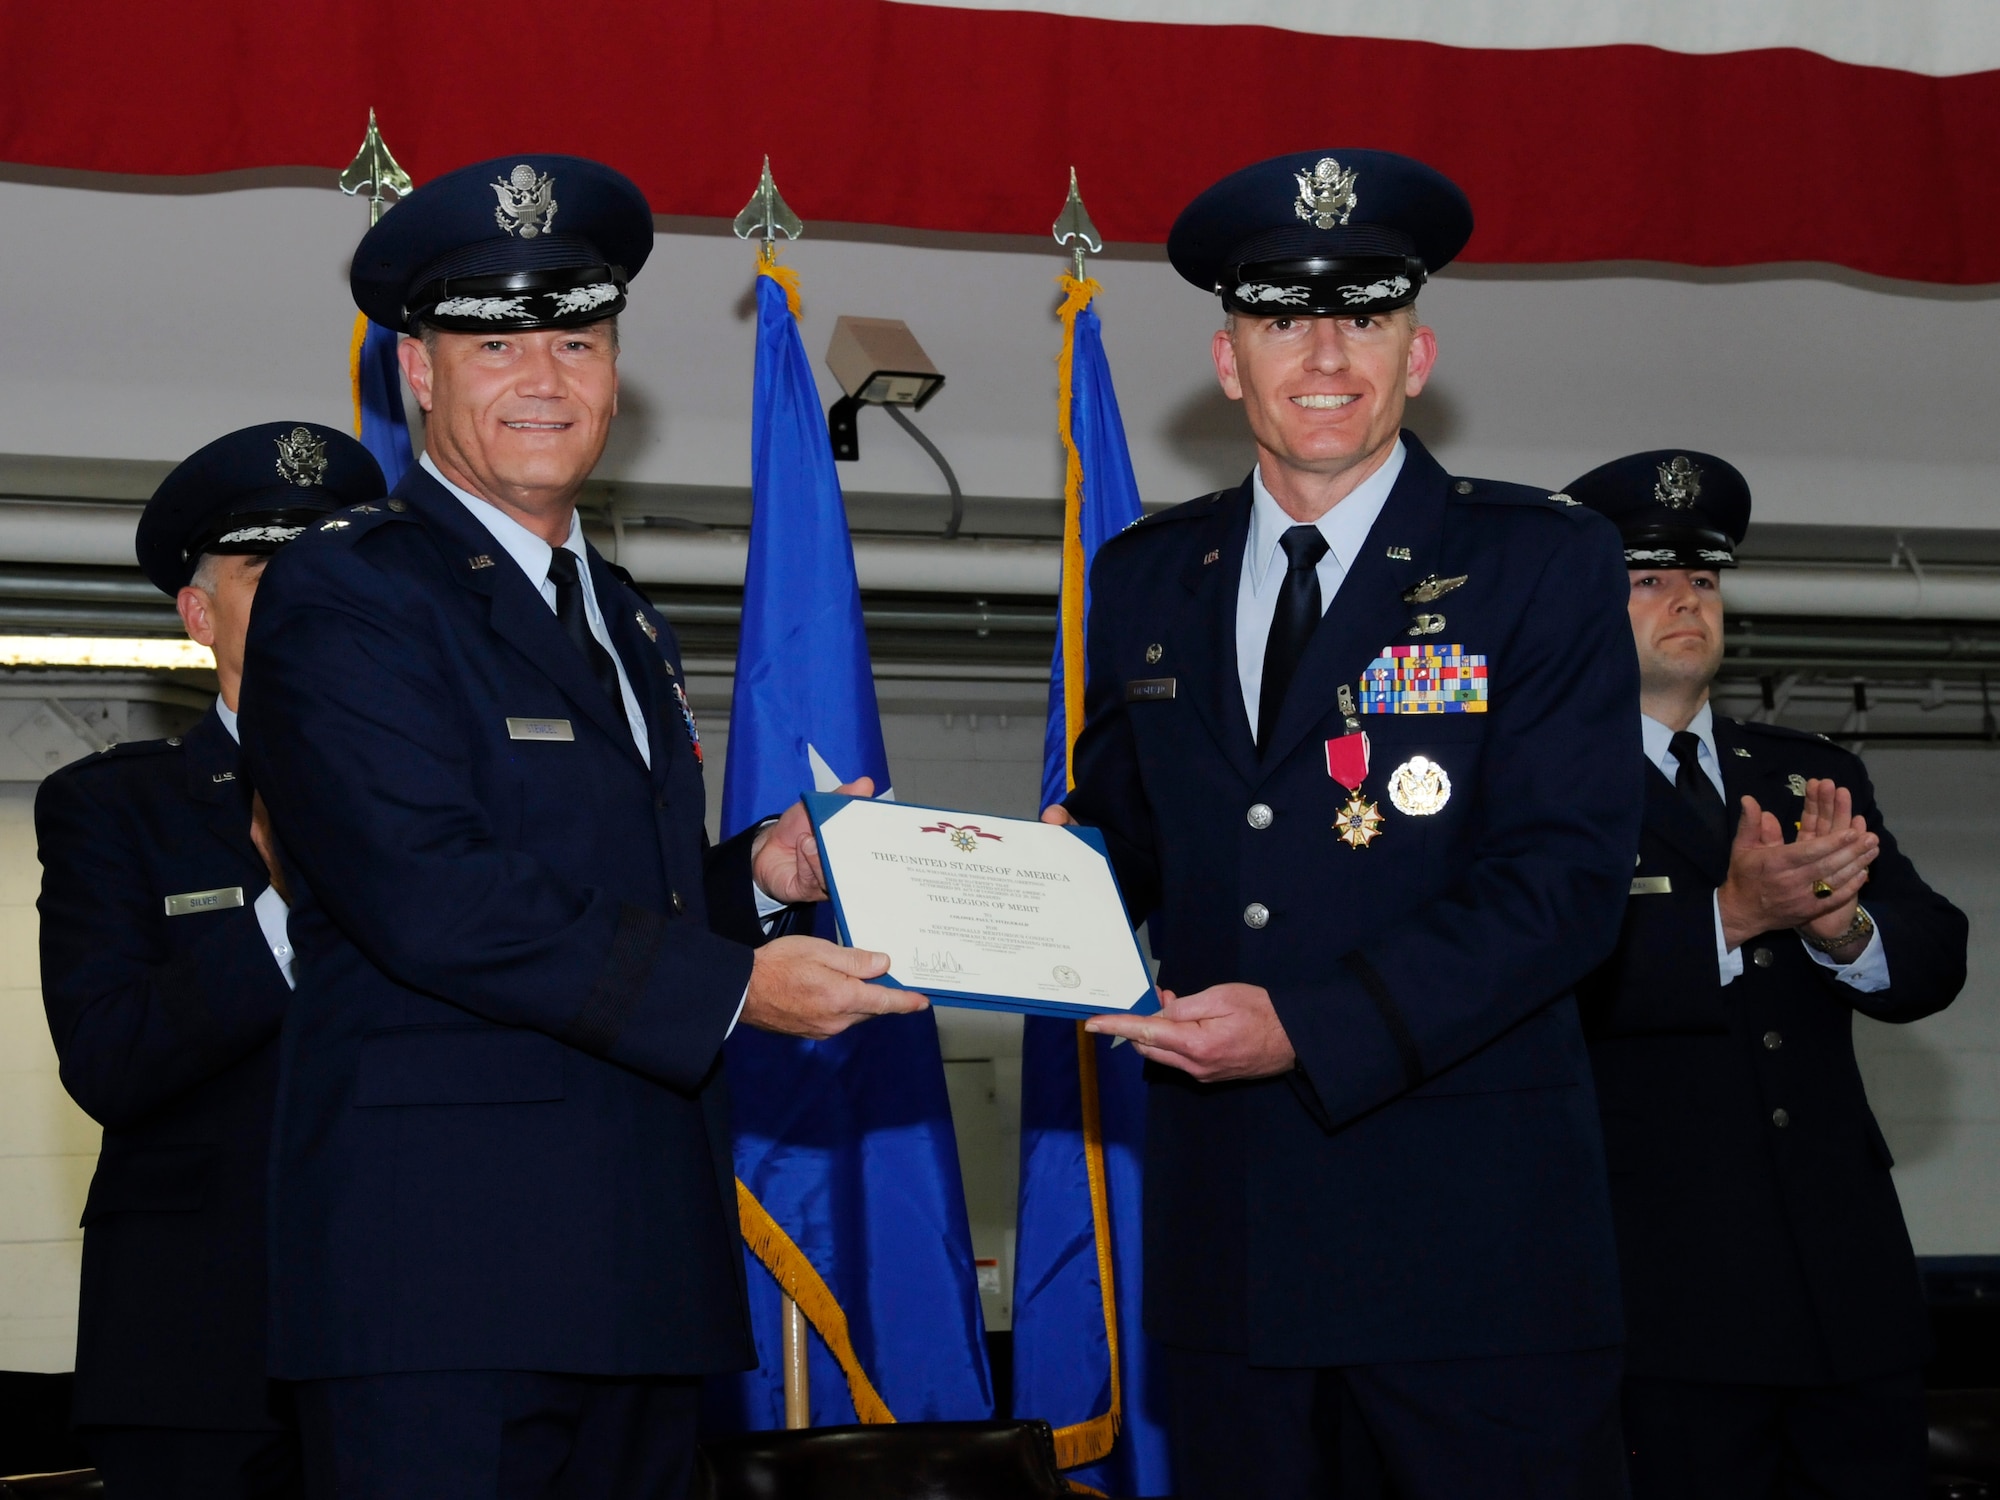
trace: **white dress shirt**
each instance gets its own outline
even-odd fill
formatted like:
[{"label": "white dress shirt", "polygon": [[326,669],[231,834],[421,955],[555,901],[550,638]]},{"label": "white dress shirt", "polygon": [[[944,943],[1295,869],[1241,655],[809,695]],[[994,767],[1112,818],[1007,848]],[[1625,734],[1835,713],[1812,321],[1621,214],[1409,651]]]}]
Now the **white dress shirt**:
[{"label": "white dress shirt", "polygon": [[[556,608],[556,586],[547,576],[555,548],[493,504],[474,495],[446,479],[427,452],[419,460],[424,469],[466,507],[539,590],[553,613]],[[640,755],[650,769],[650,742],[645,719],[621,657],[611,639],[596,598],[579,515],[572,513],[569,535],[563,546],[576,557],[589,630],[614,663],[627,722]]]},{"label": "white dress shirt", "polygon": [[[1236,624],[1237,661],[1241,690],[1250,726],[1258,725],[1264,653],[1287,568],[1281,545],[1284,534],[1298,522],[1287,515],[1265,486],[1260,465],[1252,477],[1253,506],[1239,584]],[[1329,547],[1316,566],[1323,616],[1357,558],[1403,467],[1406,453],[1400,438],[1382,466],[1315,523]]]},{"label": "white dress shirt", "polygon": [[[253,903],[253,910],[261,932],[289,988],[296,988],[293,967],[294,953],[287,934],[289,907],[275,886],[268,886]],[[219,719],[230,737],[240,744],[237,712],[233,710],[218,696],[215,707]]]},{"label": "white dress shirt", "polygon": [[[1879,927],[1861,954],[1845,965],[1801,941],[1812,960],[1834,972],[1836,978],[1862,993],[1872,993],[1889,988],[1889,972]],[[1715,736],[1712,707],[1705,702],[1686,728],[1701,742],[1696,761],[1723,799],[1732,836],[1740,813],[1740,807],[1730,807],[1723,780]],[[1645,714],[1641,714],[1644,755],[1669,782],[1676,782],[1680,765],[1670,749],[1674,730]],[[1743,973],[1742,949],[1728,947],[1724,936],[1718,891],[1713,899],[1715,928],[1720,982],[1726,986]]]},{"label": "white dress shirt", "polygon": [[[459,487],[444,476],[426,450],[419,461],[423,468],[467,508],[538,588],[552,612],[556,610],[556,589],[548,574],[554,548],[493,504]],[[569,535],[563,546],[577,557],[589,628],[616,667],[621,696],[629,727],[643,761],[651,768],[649,736],[646,722],[620,656],[612,642],[596,598],[579,516],[573,512]],[[760,918],[766,930],[786,905],[767,895],[753,878],[753,894]],[[747,988],[728,1029],[733,1032],[747,998]]]}]

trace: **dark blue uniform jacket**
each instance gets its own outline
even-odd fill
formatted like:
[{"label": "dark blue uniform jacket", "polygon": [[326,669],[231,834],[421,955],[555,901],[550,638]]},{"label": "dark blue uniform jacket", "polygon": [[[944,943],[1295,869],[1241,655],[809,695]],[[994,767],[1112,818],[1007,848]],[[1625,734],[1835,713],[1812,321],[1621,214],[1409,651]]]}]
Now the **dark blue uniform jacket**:
[{"label": "dark blue uniform jacket", "polygon": [[[237,748],[212,709],[184,739],[123,744],[57,771],[38,789],[36,823],[42,865],[40,969],[49,1022],[67,1090],[105,1131],[86,1206],[74,1411],[77,1423],[249,1430],[273,1426],[265,1375],[265,1181],[280,1024],[291,993],[250,908],[269,882],[249,837],[250,808],[237,771]],[[242,904],[167,916],[167,896],[238,888]]]},{"label": "dark blue uniform jacket", "polygon": [[1634,887],[1617,951],[1580,989],[1603,1115],[1627,1309],[1629,1370],[1640,1375],[1705,1381],[1798,1384],[1853,1380],[1920,1365],[1928,1354],[1927,1318],[1913,1253],[1890,1176],[1891,1154],[1869,1108],[1852,1046],[1852,1013],[1902,1023],[1942,1010],[1966,979],[1967,919],[1925,884],[1884,826],[1862,761],[1814,734],[1716,717],[1715,732],[1732,816],[1750,795],[1794,837],[1803,802],[1791,779],[1829,778],[1852,791],[1855,808],[1884,843],[1861,899],[1881,931],[1892,987],[1862,995],[1816,964],[1793,932],[1771,932],[1744,944],[1744,973],[1723,987],[1717,964],[1712,896],[1727,875],[1727,850],[1711,844],[1666,777],[1647,767],[1648,799],[1637,878],[1670,882],[1667,893]]},{"label": "dark blue uniform jacket", "polygon": [[[1612,947],[1636,845],[1640,803],[1635,668],[1619,539],[1602,518],[1519,487],[1450,478],[1411,435],[1404,469],[1300,664],[1270,750],[1260,757],[1242,703],[1235,657],[1236,595],[1251,505],[1249,484],[1144,520],[1105,546],[1093,571],[1086,729],[1077,745],[1071,811],[1104,831],[1134,919],[1149,919],[1164,986],[1185,994],[1228,980],[1266,987],[1299,1057],[1289,1076],[1211,1087],[1153,1067],[1146,1175],[1146,1327],[1159,1339],[1278,1365],[1318,1366],[1565,1350],[1616,1343],[1620,1328],[1611,1224],[1588,1060],[1570,990]],[[1365,788],[1380,804],[1387,828],[1370,848],[1348,848],[1331,826],[1348,792],[1329,776],[1323,742],[1344,732],[1337,698],[1387,646],[1452,643],[1490,658],[1488,713],[1366,715],[1373,760]],[[1396,812],[1384,792],[1390,773],[1417,754],[1443,765],[1453,789],[1444,808],[1426,817]],[[1432,603],[1403,600],[1428,575],[1467,580]],[[1173,692],[1128,698],[1128,682],[1165,677]],[[1445,616],[1440,634],[1411,635],[1418,612]],[[1261,931],[1243,919],[1253,901],[1271,913]],[[1255,803],[1274,814],[1261,830],[1245,816]]]},{"label": "dark blue uniform jacket", "polygon": [[508,1368],[611,1375],[700,1372],[751,1363],[720,1046],[747,986],[757,928],[745,837],[708,849],[701,771],[678,705],[679,653],[667,622],[591,552],[593,588],[647,719],[652,768],[537,589],[458,500],[416,467],[388,500],[333,515],[274,558],[261,584],[247,644],[244,751],[299,880],[292,930],[299,990],[287,1018],[272,1167],[272,1370],[291,1379],[410,1370]]}]

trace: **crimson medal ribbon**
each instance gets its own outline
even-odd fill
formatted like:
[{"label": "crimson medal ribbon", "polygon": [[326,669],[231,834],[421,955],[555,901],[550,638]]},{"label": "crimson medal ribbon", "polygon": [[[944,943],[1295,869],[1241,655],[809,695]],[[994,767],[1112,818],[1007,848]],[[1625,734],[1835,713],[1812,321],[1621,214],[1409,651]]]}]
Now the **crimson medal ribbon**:
[{"label": "crimson medal ribbon", "polygon": [[1351,792],[1357,792],[1368,773],[1370,748],[1367,733],[1355,732],[1325,742],[1328,775]]}]

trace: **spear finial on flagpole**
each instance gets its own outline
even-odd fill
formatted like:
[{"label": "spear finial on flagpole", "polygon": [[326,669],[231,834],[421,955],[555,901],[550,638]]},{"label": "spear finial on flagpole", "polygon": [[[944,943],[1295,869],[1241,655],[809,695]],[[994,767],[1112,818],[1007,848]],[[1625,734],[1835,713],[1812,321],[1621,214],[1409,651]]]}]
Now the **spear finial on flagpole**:
[{"label": "spear finial on flagpole", "polygon": [[1070,170],[1069,191],[1063,208],[1053,227],[1054,237],[1059,246],[1067,246],[1073,249],[1075,280],[1082,281],[1085,277],[1085,255],[1101,253],[1103,246],[1101,238],[1082,201],[1078,186],[1076,170],[1073,165]]},{"label": "spear finial on flagpole", "polygon": [[395,160],[382,138],[377,125],[375,113],[371,107],[365,136],[357,155],[338,178],[340,189],[348,195],[359,195],[364,188],[368,192],[372,226],[393,203],[384,199],[384,192],[392,193],[397,202],[414,190],[411,179]]},{"label": "spear finial on flagpole", "polygon": [[771,172],[769,158],[766,154],[757,188],[746,206],[734,221],[734,233],[745,240],[763,240],[759,250],[759,260],[768,264],[775,259],[775,242],[779,235],[794,241],[804,233],[804,224],[779,193]]}]

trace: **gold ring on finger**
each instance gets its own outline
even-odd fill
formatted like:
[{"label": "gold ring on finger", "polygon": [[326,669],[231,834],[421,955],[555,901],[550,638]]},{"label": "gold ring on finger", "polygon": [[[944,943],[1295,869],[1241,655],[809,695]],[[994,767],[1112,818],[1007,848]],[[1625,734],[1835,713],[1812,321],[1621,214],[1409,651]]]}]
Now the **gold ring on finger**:
[{"label": "gold ring on finger", "polygon": [[1813,883],[1811,889],[1814,896],[1822,900],[1831,897],[1834,893],[1834,887],[1823,879],[1816,879]]}]

